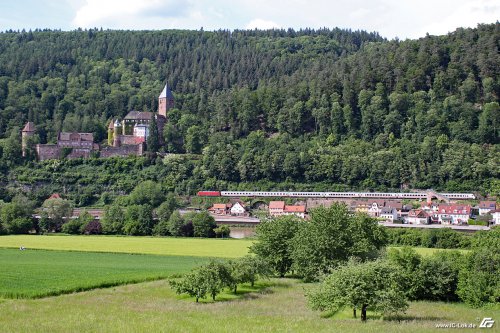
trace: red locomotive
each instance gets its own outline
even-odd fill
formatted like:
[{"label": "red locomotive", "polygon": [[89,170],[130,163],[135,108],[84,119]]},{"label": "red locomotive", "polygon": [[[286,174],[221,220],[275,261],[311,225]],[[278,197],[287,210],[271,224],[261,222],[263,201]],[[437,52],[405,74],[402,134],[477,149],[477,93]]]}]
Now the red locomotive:
[{"label": "red locomotive", "polygon": [[199,196],[217,197],[221,196],[221,192],[219,191],[200,191],[196,194]]}]

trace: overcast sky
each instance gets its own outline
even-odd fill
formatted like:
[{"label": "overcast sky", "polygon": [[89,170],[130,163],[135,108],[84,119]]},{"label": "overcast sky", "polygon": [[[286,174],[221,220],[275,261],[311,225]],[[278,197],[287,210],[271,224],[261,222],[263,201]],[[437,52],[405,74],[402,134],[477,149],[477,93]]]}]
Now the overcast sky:
[{"label": "overcast sky", "polygon": [[0,5],[0,31],[8,30],[44,28],[71,30],[79,28],[142,29],[203,29],[207,31],[220,29],[287,28],[332,28],[337,27],[358,30],[376,31],[390,39],[397,37],[401,39],[422,37],[426,34],[439,35],[453,31],[458,27],[476,27],[478,23],[494,23],[500,19],[500,0],[325,0],[158,0],[1,0]]}]

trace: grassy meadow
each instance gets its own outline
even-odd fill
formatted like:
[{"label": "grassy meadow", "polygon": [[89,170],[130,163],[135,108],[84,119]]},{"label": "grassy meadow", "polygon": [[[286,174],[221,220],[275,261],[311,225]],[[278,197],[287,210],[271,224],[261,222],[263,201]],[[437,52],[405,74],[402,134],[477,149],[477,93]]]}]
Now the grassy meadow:
[{"label": "grassy meadow", "polygon": [[[276,279],[268,282],[268,288],[258,288],[250,293],[240,294],[241,298],[228,300],[222,294],[223,301],[195,303],[193,299],[176,295],[164,280],[129,285],[33,300],[6,300],[0,303],[0,326],[4,332],[181,332],[423,332],[435,331],[435,324],[455,322],[479,324],[479,320],[484,317],[500,318],[500,309],[472,309],[462,304],[455,304],[436,302],[413,302],[406,315],[397,320],[384,320],[370,312],[368,323],[361,323],[359,319],[351,319],[349,309],[332,317],[326,317],[308,308],[304,296],[304,290],[311,286],[292,279]],[[452,332],[471,331],[453,328]]]},{"label": "grassy meadow", "polygon": [[222,239],[183,238],[163,237],[145,237],[131,236],[127,237],[109,236],[81,236],[49,235],[10,235],[6,236],[0,236],[0,248],[19,248],[21,245],[28,249],[36,249],[78,251],[106,252],[117,253],[134,253],[164,255],[179,256],[211,257],[228,258],[235,258],[243,256],[248,253],[248,248],[255,241],[249,240]]},{"label": "grassy meadow", "polygon": [[181,274],[209,259],[202,257],[170,256],[78,252],[35,250],[0,249],[0,297],[9,298],[34,298],[86,290],[101,287],[107,287],[129,283],[158,279]]},{"label": "grassy meadow", "polygon": [[[333,315],[312,311],[307,305],[304,294],[314,284],[305,284],[293,279],[275,279],[259,281],[253,288],[248,285],[239,286],[237,296],[226,290],[214,302],[209,298],[196,304],[191,297],[175,294],[168,285],[167,277],[175,277],[206,261],[209,257],[232,258],[245,255],[253,241],[180,238],[90,236],[25,236],[0,236],[0,332],[236,332],[427,332],[436,330],[436,324],[457,323],[473,323],[477,325],[482,318],[489,317],[500,320],[500,308],[474,309],[460,303],[426,302],[412,302],[406,314],[398,318],[383,318],[375,313],[368,312],[368,323],[361,323],[360,319],[352,319],[351,308]],[[445,250],[415,248],[418,253],[426,255]],[[454,333],[471,329],[453,329]],[[20,251],[19,246],[24,246],[28,250]],[[490,332],[498,330],[498,321],[495,327]]]}]

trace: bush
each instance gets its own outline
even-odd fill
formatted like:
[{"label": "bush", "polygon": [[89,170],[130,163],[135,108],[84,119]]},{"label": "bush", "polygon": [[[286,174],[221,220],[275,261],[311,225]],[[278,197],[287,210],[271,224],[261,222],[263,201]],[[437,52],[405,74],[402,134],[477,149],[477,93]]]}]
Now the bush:
[{"label": "bush", "polygon": [[79,219],[75,219],[63,224],[61,230],[63,233],[72,234],[81,234],[83,231],[84,226],[80,220]]},{"label": "bush", "polygon": [[448,228],[432,229],[408,229],[396,228],[387,230],[388,236],[389,244],[400,246],[420,246],[430,248],[444,248],[448,249],[459,248],[468,248],[470,245],[470,236],[466,234]]},{"label": "bush", "polygon": [[192,237],[192,231],[187,233],[186,235],[185,230],[182,229],[185,224],[184,218],[180,215],[179,211],[174,211],[170,216],[166,225],[169,233],[174,236],[189,236],[190,233]]},{"label": "bush", "polygon": [[22,217],[20,217],[4,223],[4,229],[5,227],[7,233],[12,234],[26,234],[30,232],[33,228],[33,223],[31,219]]},{"label": "bush", "polygon": [[189,221],[182,225],[181,230],[181,235],[179,236],[188,237],[193,237],[194,235],[194,227],[192,222],[190,221]]},{"label": "bush", "polygon": [[477,219],[475,220],[473,219],[469,219],[468,222],[469,225],[475,225],[484,226],[488,226],[489,224],[490,223],[486,220],[481,220]]},{"label": "bush", "polygon": [[89,235],[92,234],[101,234],[102,232],[102,227],[100,222],[98,221],[89,221],[84,227],[84,233]]},{"label": "bush", "polygon": [[457,289],[459,272],[463,256],[458,252],[439,252],[434,255],[429,257],[423,257],[418,269],[419,273],[418,275],[422,278],[416,299],[420,300],[441,301],[458,301]]},{"label": "bush", "polygon": [[218,227],[214,229],[214,230],[216,237],[224,238],[228,238],[230,234],[230,230],[229,226],[225,225],[222,225]]},{"label": "bush", "polygon": [[204,211],[195,215],[192,220],[192,222],[194,229],[194,237],[215,237],[214,229],[217,228],[214,218],[210,216],[208,212]]},{"label": "bush", "polygon": [[423,257],[416,253],[414,249],[407,247],[400,249],[389,249],[388,256],[389,261],[401,268],[402,275],[401,284],[405,293],[410,300],[452,301],[459,300],[456,292],[457,288],[459,271],[462,265],[463,257],[458,251],[448,252],[439,252],[429,257]]},{"label": "bush", "polygon": [[108,234],[120,234],[124,232],[123,230],[125,218],[125,216],[123,208],[117,205],[112,205],[105,208],[103,219],[101,220],[101,224],[103,233]]},{"label": "bush", "polygon": [[459,273],[459,278],[457,292],[461,299],[466,303],[475,307],[479,307],[489,303],[496,303],[500,302],[500,248],[493,249],[485,247],[483,248],[478,248],[474,250],[466,256],[465,263]]}]

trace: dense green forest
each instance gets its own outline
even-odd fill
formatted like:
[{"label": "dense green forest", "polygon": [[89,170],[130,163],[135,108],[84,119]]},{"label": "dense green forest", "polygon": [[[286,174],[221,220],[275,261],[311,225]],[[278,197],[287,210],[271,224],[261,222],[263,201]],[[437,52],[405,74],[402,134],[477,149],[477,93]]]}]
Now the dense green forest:
[{"label": "dense green forest", "polygon": [[[2,188],[0,199],[8,200],[20,189],[38,200],[49,191],[69,192],[77,202],[96,203],[104,193],[126,194],[141,180],[155,180],[166,190],[189,195],[200,189],[371,189],[429,188],[498,194],[500,173],[500,26],[499,22],[470,29],[459,29],[445,36],[429,36],[416,40],[387,40],[375,33],[335,29],[224,31],[105,31],[101,30],[0,32],[0,164]],[[187,155],[162,159],[151,156],[129,159],[32,162],[33,156],[23,159],[20,152],[20,129],[27,120],[35,122],[40,143],[54,142],[59,130],[93,132],[97,140],[105,143],[107,123],[114,117],[122,117],[131,110],[156,111],[158,95],[167,81],[175,96],[176,108],[170,111],[164,133],[166,142],[160,151]]]}]

